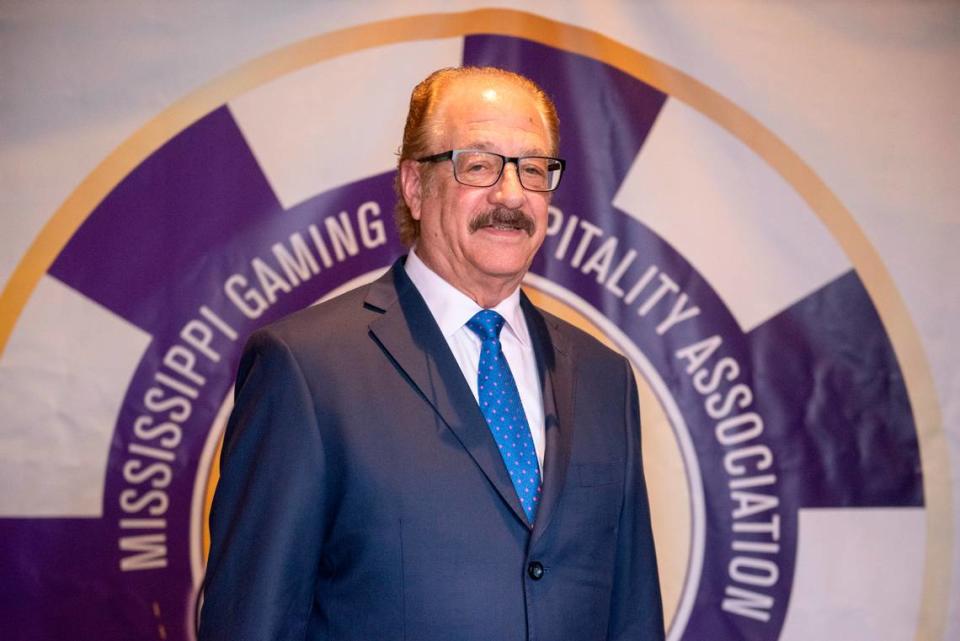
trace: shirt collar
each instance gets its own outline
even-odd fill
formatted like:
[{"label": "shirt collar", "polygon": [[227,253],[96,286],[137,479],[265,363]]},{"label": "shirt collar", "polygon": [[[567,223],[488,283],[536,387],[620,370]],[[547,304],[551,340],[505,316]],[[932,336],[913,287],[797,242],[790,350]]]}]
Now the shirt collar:
[{"label": "shirt collar", "polygon": [[[414,248],[409,252],[405,265],[405,271],[423,298],[445,338],[449,339],[452,335],[464,327],[475,314],[482,309],[475,301],[452,285],[427,266],[416,254]],[[518,286],[509,296],[492,308],[504,318],[507,326],[516,338],[525,346],[529,344],[529,334],[520,304],[520,289]]]}]

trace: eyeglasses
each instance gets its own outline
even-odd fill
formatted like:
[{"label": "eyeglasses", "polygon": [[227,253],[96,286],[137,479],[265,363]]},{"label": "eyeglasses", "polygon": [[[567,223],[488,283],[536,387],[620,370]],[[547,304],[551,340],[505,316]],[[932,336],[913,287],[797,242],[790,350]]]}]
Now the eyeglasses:
[{"label": "eyeglasses", "polygon": [[508,157],[492,152],[469,149],[461,149],[448,151],[417,159],[421,163],[427,162],[434,163],[448,160],[452,161],[454,177],[461,184],[477,187],[488,187],[496,184],[500,178],[507,163],[514,163],[521,186],[526,190],[540,192],[549,192],[558,188],[565,166],[565,160],[559,158],[543,156],[530,156]]}]

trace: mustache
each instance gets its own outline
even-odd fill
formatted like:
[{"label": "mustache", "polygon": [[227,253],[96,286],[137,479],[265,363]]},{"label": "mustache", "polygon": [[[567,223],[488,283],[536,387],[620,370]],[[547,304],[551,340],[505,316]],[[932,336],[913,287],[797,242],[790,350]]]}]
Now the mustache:
[{"label": "mustache", "polygon": [[519,210],[500,207],[479,214],[470,221],[469,226],[469,231],[473,233],[484,227],[497,226],[501,226],[512,227],[526,232],[529,237],[533,235],[535,228],[534,220],[529,216]]}]

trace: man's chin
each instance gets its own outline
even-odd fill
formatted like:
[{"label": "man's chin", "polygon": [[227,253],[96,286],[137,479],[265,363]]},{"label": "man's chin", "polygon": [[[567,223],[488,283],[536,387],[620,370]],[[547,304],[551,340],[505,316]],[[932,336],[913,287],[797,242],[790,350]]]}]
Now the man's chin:
[{"label": "man's chin", "polygon": [[513,252],[502,246],[495,250],[483,252],[477,256],[474,262],[475,267],[487,277],[506,280],[521,279],[531,264],[534,252],[528,251],[522,251],[518,248],[513,248]]}]

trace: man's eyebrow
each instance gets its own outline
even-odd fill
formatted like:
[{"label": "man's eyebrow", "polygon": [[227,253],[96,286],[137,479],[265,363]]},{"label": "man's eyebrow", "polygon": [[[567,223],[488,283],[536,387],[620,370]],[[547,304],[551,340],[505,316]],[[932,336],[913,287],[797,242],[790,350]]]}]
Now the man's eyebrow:
[{"label": "man's eyebrow", "polygon": [[[495,144],[494,145],[486,141],[481,140],[479,141],[472,141],[459,148],[464,149],[470,149],[482,151],[491,151],[497,153],[501,153]],[[549,155],[549,152],[539,148],[527,148],[522,150],[519,156],[545,156]]]},{"label": "man's eyebrow", "polygon": [[468,143],[461,148],[466,149],[471,149],[485,151],[492,151],[494,146],[491,143],[483,141],[473,141]]}]

